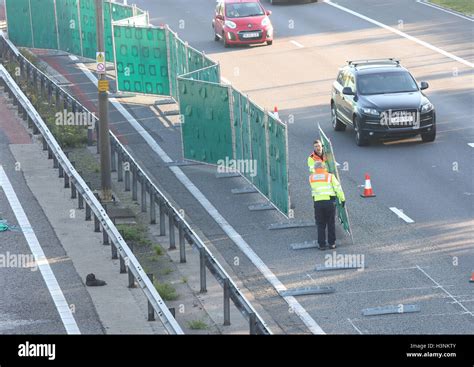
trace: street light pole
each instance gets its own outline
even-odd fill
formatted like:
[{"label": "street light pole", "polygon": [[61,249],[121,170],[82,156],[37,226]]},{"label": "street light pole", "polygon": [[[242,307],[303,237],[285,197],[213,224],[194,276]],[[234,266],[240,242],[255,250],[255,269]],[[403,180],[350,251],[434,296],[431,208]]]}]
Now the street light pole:
[{"label": "street light pole", "polygon": [[[104,71],[99,76],[98,96],[99,104],[99,136],[98,138],[100,150],[101,180],[102,192],[102,201],[106,203],[112,201],[111,174],[111,165],[109,133],[108,118],[108,88],[105,70],[105,56],[104,58]],[[103,0],[95,0],[96,8],[97,45],[98,51],[100,53],[105,53],[104,34],[104,23]]]}]

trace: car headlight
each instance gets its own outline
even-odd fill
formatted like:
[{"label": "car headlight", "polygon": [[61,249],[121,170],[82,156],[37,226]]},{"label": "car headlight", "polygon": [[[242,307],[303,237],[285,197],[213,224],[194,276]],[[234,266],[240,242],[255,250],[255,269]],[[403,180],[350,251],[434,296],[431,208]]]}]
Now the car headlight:
[{"label": "car headlight", "polygon": [[363,113],[370,115],[379,116],[380,114],[376,109],[370,108],[362,108]]},{"label": "car headlight", "polygon": [[422,113],[425,113],[431,111],[434,107],[432,103],[428,102],[426,104],[422,105],[421,110]]},{"label": "car headlight", "polygon": [[233,22],[229,20],[226,20],[225,22],[225,26],[230,27],[228,28],[235,29],[236,27],[236,23]]},{"label": "car headlight", "polygon": [[270,19],[267,17],[266,17],[262,20],[261,25],[262,26],[266,26],[270,24]]}]

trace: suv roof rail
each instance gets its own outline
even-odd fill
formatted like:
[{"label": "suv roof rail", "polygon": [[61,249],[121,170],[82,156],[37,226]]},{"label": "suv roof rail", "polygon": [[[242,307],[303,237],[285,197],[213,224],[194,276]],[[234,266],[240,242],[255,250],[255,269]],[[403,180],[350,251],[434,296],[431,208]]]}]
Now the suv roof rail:
[{"label": "suv roof rail", "polygon": [[385,59],[376,59],[356,60],[348,60],[347,62],[349,66],[352,66],[357,67],[358,65],[383,64],[389,64],[393,65],[400,66],[400,60],[393,58],[387,58]]}]

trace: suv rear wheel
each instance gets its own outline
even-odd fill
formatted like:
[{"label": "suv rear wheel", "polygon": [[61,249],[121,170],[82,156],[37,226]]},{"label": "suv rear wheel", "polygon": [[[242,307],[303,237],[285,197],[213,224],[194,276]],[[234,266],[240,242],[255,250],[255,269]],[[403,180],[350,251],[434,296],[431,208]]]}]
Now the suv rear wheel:
[{"label": "suv rear wheel", "polygon": [[332,125],[335,131],[345,131],[346,127],[346,125],[341,122],[337,116],[337,113],[335,104],[333,103],[331,106],[331,119]]},{"label": "suv rear wheel", "polygon": [[353,121],[354,123],[354,127],[356,134],[355,133],[356,140],[356,144],[359,146],[365,146],[369,144],[369,141],[366,135],[363,133],[361,128],[360,127],[360,122],[358,117],[356,116],[355,116]]}]

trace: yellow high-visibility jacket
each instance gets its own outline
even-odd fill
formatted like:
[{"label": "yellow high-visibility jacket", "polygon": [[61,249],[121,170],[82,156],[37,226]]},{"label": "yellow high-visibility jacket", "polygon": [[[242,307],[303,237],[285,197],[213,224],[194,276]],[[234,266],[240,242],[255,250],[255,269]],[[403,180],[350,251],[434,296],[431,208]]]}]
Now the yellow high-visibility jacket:
[{"label": "yellow high-visibility jacket", "polygon": [[309,181],[311,186],[313,199],[314,201],[329,200],[331,199],[331,196],[337,196],[340,202],[345,202],[345,196],[340,184],[336,177],[333,174],[329,173],[324,169],[317,169],[315,173],[311,174],[309,177]]}]

